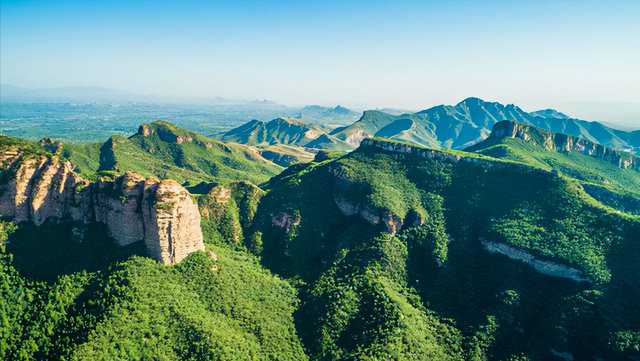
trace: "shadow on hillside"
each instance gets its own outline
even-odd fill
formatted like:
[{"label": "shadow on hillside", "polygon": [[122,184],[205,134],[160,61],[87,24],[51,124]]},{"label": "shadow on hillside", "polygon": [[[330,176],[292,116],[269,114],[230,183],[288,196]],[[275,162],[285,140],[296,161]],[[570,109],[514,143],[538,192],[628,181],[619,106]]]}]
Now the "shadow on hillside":
[{"label": "shadow on hillside", "polygon": [[106,271],[111,263],[125,260],[134,254],[141,255],[145,254],[144,242],[137,242],[125,247],[118,246],[108,235],[107,226],[95,223],[87,226],[74,222],[49,219],[39,227],[29,222],[24,222],[20,224],[17,231],[10,235],[6,250],[13,255],[13,266],[19,271],[21,275],[31,280],[38,281],[54,282],[59,275],[69,274],[84,270],[88,272],[101,271]]}]

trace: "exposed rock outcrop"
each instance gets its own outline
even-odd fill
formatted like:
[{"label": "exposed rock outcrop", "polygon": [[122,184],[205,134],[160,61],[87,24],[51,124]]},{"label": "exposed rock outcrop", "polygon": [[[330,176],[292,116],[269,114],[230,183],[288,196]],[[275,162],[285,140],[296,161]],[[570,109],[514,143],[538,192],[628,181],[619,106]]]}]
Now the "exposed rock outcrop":
[{"label": "exposed rock outcrop", "polygon": [[417,146],[409,144],[392,141],[387,141],[371,138],[363,139],[359,146],[363,147],[374,147],[382,149],[386,151],[400,153],[408,153],[415,154],[426,159],[434,159],[447,160],[455,163],[459,161],[462,157],[451,153]]},{"label": "exposed rock outcrop", "polygon": [[203,237],[200,225],[200,214],[196,203],[185,189],[173,180],[164,180],[160,182],[146,181],[143,192],[147,195],[142,202],[142,210],[145,231],[144,239],[147,250],[149,256],[162,262],[167,265],[178,263],[192,253],[196,251],[204,251]]},{"label": "exposed rock outcrop", "polygon": [[623,169],[632,168],[630,169],[640,170],[640,158],[629,152],[616,150],[593,142],[589,140],[560,133],[555,133],[539,128],[522,124],[512,121],[502,121],[495,124],[489,137],[485,142],[494,142],[507,137],[518,138],[542,147],[549,151],[554,151],[565,154],[576,152],[601,160],[611,163]]},{"label": "exposed rock outcrop", "polygon": [[285,212],[280,212],[277,216],[271,216],[272,224],[288,231],[291,226],[297,226],[300,224],[301,218],[298,216],[291,215]]},{"label": "exposed rock outcrop", "polygon": [[154,130],[150,128],[149,127],[147,124],[143,124],[139,126],[138,130],[138,134],[140,134],[145,137],[146,137],[154,133]]},{"label": "exposed rock outcrop", "polygon": [[592,282],[590,279],[582,276],[582,272],[578,269],[549,261],[536,259],[533,255],[522,249],[503,243],[490,242],[484,239],[480,239],[484,249],[491,253],[497,253],[505,255],[510,258],[527,264],[533,267],[539,273],[555,277],[567,278],[577,282],[585,281],[588,282]]},{"label": "exposed rock outcrop", "polygon": [[124,246],[143,239],[145,234],[145,228],[141,226],[143,221],[141,209],[145,179],[136,173],[127,171],[124,176],[118,178],[114,181],[110,182],[96,182],[93,186],[93,202],[96,222],[106,223],[110,232],[110,236],[116,240],[120,246]]},{"label": "exposed rock outcrop", "polygon": [[39,226],[49,218],[65,218],[86,223],[97,222],[106,224],[111,237],[121,246],[144,240],[149,256],[167,265],[178,263],[192,252],[204,250],[198,207],[187,191],[175,181],[167,180],[162,181],[146,180],[137,173],[129,171],[111,181],[87,182],[73,172],[74,166],[68,162],[61,162],[57,156],[24,154],[16,148],[9,148],[0,155],[3,167],[0,188],[0,215],[12,217],[14,224],[29,220]]}]

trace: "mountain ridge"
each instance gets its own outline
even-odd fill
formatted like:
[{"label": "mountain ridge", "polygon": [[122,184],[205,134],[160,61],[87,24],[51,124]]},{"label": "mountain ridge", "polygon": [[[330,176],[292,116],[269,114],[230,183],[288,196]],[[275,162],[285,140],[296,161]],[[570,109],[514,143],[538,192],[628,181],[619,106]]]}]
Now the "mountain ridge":
[{"label": "mountain ridge", "polygon": [[[64,145],[47,139],[37,143],[1,136],[4,169],[0,175],[0,212],[22,221],[11,236],[12,224],[0,222],[1,310],[12,310],[6,317],[14,332],[0,333],[8,347],[0,349],[3,356],[27,355],[42,359],[74,358],[261,359],[304,360],[362,359],[453,360],[552,360],[560,354],[567,358],[591,360],[608,359],[633,360],[640,316],[636,286],[640,281],[640,212],[640,194],[629,193],[630,202],[608,190],[640,189],[640,172],[575,149],[606,148],[588,141],[509,121],[499,121],[474,153],[375,137],[362,138],[357,149],[347,153],[320,151],[311,161],[275,171],[263,190],[242,178],[245,173],[269,171],[252,163],[257,159],[250,146],[220,142],[160,121],[141,125],[131,138],[112,137],[102,144],[83,147]],[[122,244],[135,245],[141,236],[155,245],[174,236],[174,242],[160,247],[169,256],[169,267],[144,257],[128,256],[126,246],[100,254],[107,234]],[[405,132],[431,113],[387,118],[378,112],[358,130]],[[482,109],[462,106],[458,110],[441,107],[431,114],[469,116],[480,123],[491,118]],[[95,181],[79,180],[79,169],[64,160],[82,159],[94,165]],[[203,246],[181,248],[179,238],[190,244],[187,230],[200,229]],[[155,209],[164,237],[146,237],[158,232],[144,221]],[[98,268],[88,268],[77,248],[103,259]],[[171,180],[144,179],[141,173],[180,177],[184,187]],[[294,147],[278,143],[266,148],[295,154]],[[299,120],[281,120],[280,127],[301,127]],[[47,283],[31,283],[37,275],[47,275]],[[38,349],[24,349],[23,338]],[[266,172],[250,177],[264,180]]]},{"label": "mountain ridge", "polygon": [[[488,138],[494,125],[501,121],[508,120],[558,133],[563,133],[571,136],[584,138],[592,142],[613,148],[634,151],[640,148],[640,131],[626,131],[611,128],[601,123],[570,118],[565,114],[552,109],[527,112],[512,104],[503,105],[496,102],[487,102],[477,98],[469,97],[455,105],[439,105],[410,114],[391,114],[378,110],[365,110],[358,120],[351,124],[338,127],[328,132],[329,136],[334,138],[351,148],[356,148],[362,140],[368,137],[380,137],[433,147],[448,149],[465,149]],[[243,143],[247,142],[255,143],[246,136],[227,139]],[[250,122],[233,130],[239,133],[253,123]]]}]

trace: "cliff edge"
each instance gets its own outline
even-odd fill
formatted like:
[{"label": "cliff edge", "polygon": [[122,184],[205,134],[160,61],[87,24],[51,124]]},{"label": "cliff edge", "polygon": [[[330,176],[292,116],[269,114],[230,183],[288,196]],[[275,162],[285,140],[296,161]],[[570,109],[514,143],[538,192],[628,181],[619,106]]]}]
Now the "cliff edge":
[{"label": "cliff edge", "polygon": [[29,221],[41,226],[49,217],[66,218],[84,223],[97,222],[106,224],[111,237],[121,246],[144,240],[149,257],[168,265],[178,263],[191,253],[204,249],[198,206],[187,191],[175,181],[147,179],[131,171],[107,181],[88,182],[73,172],[74,166],[69,162],[63,162],[55,155],[25,151],[13,146],[3,148],[0,154],[0,215],[11,217],[14,223]]}]

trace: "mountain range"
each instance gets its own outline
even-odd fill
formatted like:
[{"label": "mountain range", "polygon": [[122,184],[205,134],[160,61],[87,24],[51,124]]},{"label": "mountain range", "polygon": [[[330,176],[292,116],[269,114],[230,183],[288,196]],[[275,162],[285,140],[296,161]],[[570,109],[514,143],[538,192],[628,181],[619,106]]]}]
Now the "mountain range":
[{"label": "mountain range", "polygon": [[333,360],[636,360],[640,349],[640,195],[640,158],[634,154],[636,134],[570,118],[552,109],[527,114],[517,107],[469,98],[455,106],[440,106],[411,114],[393,115],[377,110],[367,111],[353,124],[328,130],[293,117],[251,122],[213,139],[161,120],[144,124],[130,137],[113,136],[100,143],[64,144],[47,138],[37,142],[1,135],[0,140],[0,300],[0,357],[4,359]]},{"label": "mountain range", "polygon": [[[350,125],[335,128],[326,135],[318,132],[316,136],[321,136],[326,140],[331,140],[330,144],[325,143],[327,148],[344,149],[344,143],[355,149],[362,140],[368,137],[378,137],[397,140],[425,146],[447,149],[463,149],[486,139],[496,123],[505,120],[512,120],[521,124],[533,126],[549,131],[583,138],[592,142],[617,149],[633,151],[640,147],[640,130],[630,131],[617,130],[599,123],[570,118],[562,113],[549,109],[529,113],[514,105],[504,105],[493,102],[486,102],[477,98],[468,98],[454,106],[441,105],[414,113],[394,115],[377,110],[365,111],[359,120]],[[251,132],[250,128],[246,125],[233,129],[221,138],[242,143],[250,138],[249,134],[240,135],[244,132]],[[277,142],[279,137],[276,130],[270,137]],[[287,137],[296,137],[289,133]]]}]

